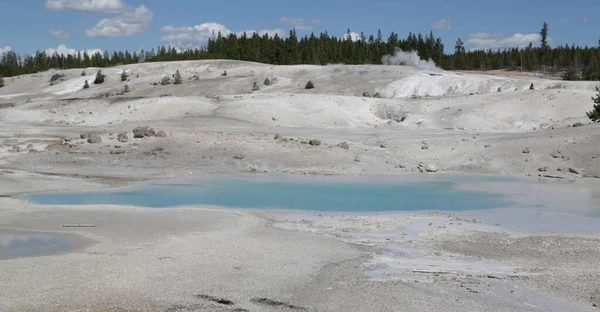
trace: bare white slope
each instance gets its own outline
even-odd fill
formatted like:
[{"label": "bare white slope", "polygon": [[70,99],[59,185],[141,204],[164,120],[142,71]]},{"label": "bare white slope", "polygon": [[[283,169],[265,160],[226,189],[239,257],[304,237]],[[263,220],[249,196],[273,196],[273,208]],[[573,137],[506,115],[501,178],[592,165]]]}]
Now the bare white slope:
[{"label": "bare white slope", "polygon": [[[0,102],[14,106],[0,110],[0,120],[10,121],[39,122],[47,121],[66,124],[102,125],[123,122],[174,119],[186,116],[215,116],[246,121],[258,124],[289,127],[346,128],[383,126],[391,120],[405,119],[403,123],[396,125],[410,129],[431,129],[458,128],[509,131],[527,131],[546,125],[563,125],[577,121],[586,121],[585,112],[590,109],[595,82],[566,82],[522,76],[507,77],[424,70],[402,66],[377,66],[373,65],[353,66],[338,65],[324,66],[301,65],[295,66],[276,66],[245,62],[219,60],[137,64],[102,69],[107,81],[99,86],[92,83],[97,68],[85,68],[86,76],[81,76],[82,69],[60,71],[65,75],[64,80],[50,86],[49,79],[55,71],[17,77],[8,79],[5,87],[0,89]],[[180,85],[156,85],[164,76],[172,76],[177,69],[182,73],[184,83]],[[383,99],[363,98],[364,91],[374,95],[378,90]],[[126,83],[132,92],[123,95],[114,95],[122,90]],[[309,79],[315,83],[315,89],[308,90],[303,87]],[[124,71],[129,75],[128,81],[120,82],[120,75]],[[89,89],[82,89],[85,79],[91,84]],[[254,81],[260,86],[259,90],[251,91]],[[267,86],[262,83],[268,77],[273,84]],[[532,82],[536,90],[528,90]],[[220,75],[226,70],[227,76]]]}]

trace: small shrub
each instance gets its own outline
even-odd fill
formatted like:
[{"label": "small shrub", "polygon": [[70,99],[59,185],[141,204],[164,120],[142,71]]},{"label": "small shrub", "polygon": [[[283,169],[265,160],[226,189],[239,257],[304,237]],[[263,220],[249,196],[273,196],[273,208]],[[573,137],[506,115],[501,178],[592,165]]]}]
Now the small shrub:
[{"label": "small shrub", "polygon": [[127,80],[128,76],[126,72],[123,70],[121,74],[121,80],[122,82]]},{"label": "small shrub", "polygon": [[0,88],[3,87],[4,87],[4,78],[0,76]]},{"label": "small shrub", "polygon": [[227,76],[227,71],[226,70],[220,75],[223,76]]},{"label": "small shrub", "polygon": [[179,85],[177,84],[182,84],[182,78],[180,73],[179,70],[177,70],[174,76],[174,80],[173,84]]},{"label": "small shrub", "polygon": [[252,90],[253,91],[258,91],[260,89],[256,81],[253,83]]},{"label": "small shrub", "polygon": [[170,77],[166,76],[164,77],[163,77],[160,84],[163,85],[168,85],[172,82],[171,81]]},{"label": "small shrub", "polygon": [[64,77],[64,74],[63,74],[56,73],[51,76],[50,81],[51,84],[55,82]]},{"label": "small shrub", "polygon": [[305,89],[313,89],[314,87],[314,85],[312,81],[308,81],[306,85],[305,84]]},{"label": "small shrub", "polygon": [[127,84],[126,84],[123,89],[123,93],[126,93],[130,91],[130,90]]},{"label": "small shrub", "polygon": [[576,71],[571,68],[569,68],[563,73],[562,78],[564,80],[571,81],[575,81],[579,80],[579,76],[577,75]]},{"label": "small shrub", "polygon": [[94,84],[99,84],[103,83],[105,79],[105,75],[102,74],[102,73],[100,69],[96,75],[94,82]]},{"label": "small shrub", "polygon": [[535,84],[531,83],[529,90],[535,90],[534,85]]},{"label": "small shrub", "polygon": [[82,77],[87,75],[85,71],[82,71],[81,75]]},{"label": "small shrub", "polygon": [[84,84],[83,89],[88,89],[89,87],[88,81],[86,79]]},{"label": "small shrub", "polygon": [[594,122],[600,121],[600,87],[596,87],[596,91],[599,93],[594,97],[592,99],[594,102],[593,110],[589,112],[586,113],[588,117],[589,118]]},{"label": "small shrub", "polygon": [[266,78],[263,83],[264,85],[269,86],[271,83],[272,82],[268,79],[270,78]]}]

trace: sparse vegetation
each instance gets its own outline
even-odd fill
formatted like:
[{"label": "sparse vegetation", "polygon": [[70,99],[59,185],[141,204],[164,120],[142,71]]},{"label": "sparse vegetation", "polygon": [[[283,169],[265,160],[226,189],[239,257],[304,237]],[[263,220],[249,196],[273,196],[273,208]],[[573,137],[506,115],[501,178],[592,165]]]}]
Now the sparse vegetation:
[{"label": "sparse vegetation", "polygon": [[306,85],[305,84],[305,89],[313,89],[314,87],[314,85],[312,81],[308,81]]},{"label": "sparse vegetation", "polygon": [[271,83],[270,79],[268,78],[266,78],[263,83],[264,85],[269,86]]},{"label": "sparse vegetation", "polygon": [[260,89],[256,81],[255,80],[252,87],[252,91],[258,91]]},{"label": "sparse vegetation", "polygon": [[102,74],[101,70],[99,70],[95,77],[94,84],[99,84],[103,83],[105,79],[105,75],[103,74]]},{"label": "sparse vegetation", "polygon": [[600,87],[596,87],[596,91],[599,93],[594,97],[592,99],[594,102],[593,110],[587,113],[587,115],[592,121],[596,122],[600,121]]},{"label": "sparse vegetation", "polygon": [[122,83],[123,81],[127,81],[128,76],[126,72],[123,70],[121,74],[121,79]]},{"label": "sparse vegetation", "polygon": [[563,73],[562,78],[563,80],[572,81],[574,81],[579,80],[579,76],[576,71],[571,68],[569,68]]},{"label": "sparse vegetation", "polygon": [[60,73],[56,73],[52,75],[50,79],[50,83],[52,84],[57,81],[64,77],[64,74]]},{"label": "sparse vegetation", "polygon": [[171,78],[167,76],[164,76],[162,79],[160,84],[164,86],[164,85],[168,85],[171,84]]},{"label": "sparse vegetation", "polygon": [[532,82],[529,89],[531,90],[535,90],[534,84]]},{"label": "sparse vegetation", "polygon": [[220,75],[223,76],[227,76],[227,72],[225,69],[224,72]]},{"label": "sparse vegetation", "polygon": [[88,81],[86,79],[84,84],[83,89],[88,89],[89,87]]},{"label": "sparse vegetation", "polygon": [[178,84],[182,84],[182,78],[180,73],[179,70],[177,70],[174,76],[174,79],[173,84],[178,85]]}]

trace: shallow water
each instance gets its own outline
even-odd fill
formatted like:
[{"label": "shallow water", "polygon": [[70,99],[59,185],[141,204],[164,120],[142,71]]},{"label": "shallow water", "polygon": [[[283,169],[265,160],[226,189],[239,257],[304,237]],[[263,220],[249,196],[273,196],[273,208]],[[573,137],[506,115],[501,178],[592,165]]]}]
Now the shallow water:
[{"label": "shallow water", "polygon": [[433,210],[454,211],[488,209],[513,206],[513,202],[509,201],[501,194],[461,190],[454,187],[458,184],[467,181],[479,183],[489,183],[503,180],[491,177],[460,177],[423,180],[378,179],[369,181],[328,179],[297,179],[270,177],[258,178],[220,177],[209,179],[199,179],[175,183],[152,184],[141,188],[119,190],[87,192],[35,194],[24,195],[23,198],[39,204],[64,205],[89,205],[106,204],[144,206],[153,208],[192,205],[211,205],[244,208],[266,208],[304,210],[361,212],[376,211],[404,211]]},{"label": "shallow water", "polygon": [[0,229],[0,260],[23,257],[46,255],[55,254],[69,251],[79,247],[80,243],[75,239],[69,235],[57,233],[48,233],[21,231]]},{"label": "shallow water", "polygon": [[578,183],[561,184],[494,176],[442,176],[394,177],[324,177],[250,176],[212,176],[200,178],[187,178],[141,185],[135,188],[84,192],[25,194],[22,198],[39,204],[60,205],[128,205],[157,208],[198,205],[206,205],[241,208],[282,209],[320,211],[331,211],[365,213],[381,211],[468,211],[513,208],[571,213],[582,216],[600,217],[600,187],[594,184]]}]

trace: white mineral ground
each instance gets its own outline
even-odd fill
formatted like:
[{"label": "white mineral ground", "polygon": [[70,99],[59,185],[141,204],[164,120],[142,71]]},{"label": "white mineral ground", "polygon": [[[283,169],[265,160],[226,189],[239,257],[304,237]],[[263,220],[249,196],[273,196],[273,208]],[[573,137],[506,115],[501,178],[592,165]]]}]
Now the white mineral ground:
[{"label": "white mineral ground", "polygon": [[[61,254],[0,259],[0,311],[421,311],[595,311],[600,302],[600,219],[586,215],[599,215],[600,196],[600,124],[590,124],[584,112],[591,110],[595,82],[566,82],[504,72],[480,74],[417,69],[403,66],[275,66],[233,61],[198,61],[140,64],[103,69],[108,80],[100,86],[92,83],[96,69],[61,71],[66,76],[50,86],[49,79],[56,71],[6,78],[0,96],[0,249],[32,233],[42,238],[53,233],[69,233],[81,247]],[[266,173],[284,175],[406,177],[460,174],[516,176],[520,182],[488,184],[463,183],[460,188],[502,193],[518,205],[505,209],[448,213],[437,212],[335,213],[253,210],[201,206],[161,209],[120,206],[42,206],[18,199],[18,194],[29,192],[80,190],[127,186],[137,182],[159,179],[246,173],[260,176]],[[134,127],[145,126],[166,132],[166,137],[133,138]],[[184,79],[182,85],[152,85],[179,69]],[[80,134],[97,133],[103,142],[90,144]],[[96,227],[63,227],[64,224],[92,224]],[[128,142],[116,141],[120,132],[127,132]],[[123,69],[130,75],[126,83],[119,80]],[[314,81],[315,89],[303,88],[308,80]],[[320,145],[307,144],[312,138],[322,141]],[[539,203],[539,209],[518,208]],[[117,94],[127,84],[131,92]],[[420,166],[438,173],[421,173]],[[273,82],[268,86],[261,84],[266,77]],[[251,91],[254,80],[261,90]],[[87,78],[91,88],[81,89]]]}]

